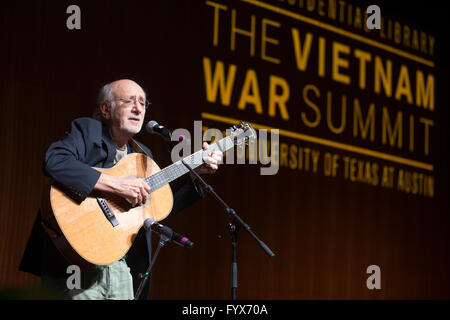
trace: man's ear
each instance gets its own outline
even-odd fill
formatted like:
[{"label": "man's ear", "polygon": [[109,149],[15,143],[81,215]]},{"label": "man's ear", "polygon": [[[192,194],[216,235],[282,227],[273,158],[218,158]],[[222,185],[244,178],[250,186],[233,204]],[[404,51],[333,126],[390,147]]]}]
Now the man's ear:
[{"label": "man's ear", "polygon": [[105,102],[100,105],[100,110],[102,115],[104,119],[110,119],[111,117],[110,111],[111,107],[111,105],[109,103]]}]

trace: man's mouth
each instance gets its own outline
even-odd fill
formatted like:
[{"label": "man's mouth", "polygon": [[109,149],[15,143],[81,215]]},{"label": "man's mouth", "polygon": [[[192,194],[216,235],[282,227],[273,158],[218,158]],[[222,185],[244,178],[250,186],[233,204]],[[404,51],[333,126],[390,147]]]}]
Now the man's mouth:
[{"label": "man's mouth", "polygon": [[140,122],[140,118],[129,118],[130,121],[134,123],[139,123]]}]

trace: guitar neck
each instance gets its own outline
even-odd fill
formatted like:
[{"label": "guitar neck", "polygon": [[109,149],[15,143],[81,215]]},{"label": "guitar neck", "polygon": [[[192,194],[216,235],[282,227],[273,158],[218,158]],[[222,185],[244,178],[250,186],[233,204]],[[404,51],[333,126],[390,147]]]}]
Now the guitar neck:
[{"label": "guitar neck", "polygon": [[[182,160],[180,160],[152,175],[146,178],[145,180],[149,185],[152,191],[156,190],[161,187],[189,172],[189,170],[182,162]],[[229,150],[233,148],[234,144],[230,137],[226,137],[209,146],[209,148],[205,150],[200,150],[184,158],[183,161],[193,169],[197,168],[199,166],[203,163],[203,156],[208,154],[213,151],[217,151],[218,150],[224,153]]]}]

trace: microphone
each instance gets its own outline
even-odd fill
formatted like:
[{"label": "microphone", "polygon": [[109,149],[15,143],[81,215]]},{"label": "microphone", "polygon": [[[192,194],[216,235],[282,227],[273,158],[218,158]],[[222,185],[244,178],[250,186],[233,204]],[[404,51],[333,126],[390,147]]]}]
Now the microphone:
[{"label": "microphone", "polygon": [[157,134],[163,137],[167,142],[171,142],[172,131],[163,126],[159,124],[154,120],[152,120],[148,122],[146,126],[146,131],[149,133],[153,134]]},{"label": "microphone", "polygon": [[162,125],[158,124],[158,122],[154,120],[152,120],[148,122],[146,126],[146,130],[148,133],[160,135],[169,145],[171,149],[178,143],[182,141],[186,141],[190,143],[189,139],[184,137],[185,136],[181,135],[178,137],[178,141],[174,140],[172,140],[172,131]]},{"label": "microphone", "polygon": [[160,224],[151,218],[147,218],[144,222],[144,226],[145,230],[149,230],[149,229],[161,235],[163,235],[169,238],[169,240],[181,246],[183,246],[187,248],[191,248],[194,247],[194,243],[191,241],[186,237],[184,237],[179,234],[175,232],[170,228],[166,226],[164,226]]}]

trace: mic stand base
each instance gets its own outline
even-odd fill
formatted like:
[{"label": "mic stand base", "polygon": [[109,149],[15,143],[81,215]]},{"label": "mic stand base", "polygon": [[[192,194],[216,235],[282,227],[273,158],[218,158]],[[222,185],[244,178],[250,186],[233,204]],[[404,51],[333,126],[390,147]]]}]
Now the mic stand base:
[{"label": "mic stand base", "polygon": [[231,299],[236,301],[237,297],[238,278],[237,257],[237,238],[238,232],[240,228],[238,225],[237,227],[232,223],[228,223],[227,226],[228,230],[230,231],[232,248],[232,260],[230,276],[231,284]]},{"label": "mic stand base", "polygon": [[269,257],[273,258],[275,255],[266,244],[259,239],[253,232],[249,226],[236,214],[235,210],[228,206],[217,194],[210,185],[209,185],[202,179],[198,173],[194,170],[182,159],[181,161],[186,168],[192,173],[201,184],[203,188],[211,194],[223,207],[225,211],[233,220],[233,221],[237,226],[230,222],[227,226],[231,233],[232,239],[232,259],[233,259],[231,267],[231,292],[232,300],[236,300],[237,284],[237,260],[236,256],[237,242],[237,233],[241,227],[245,229],[258,244]]}]

